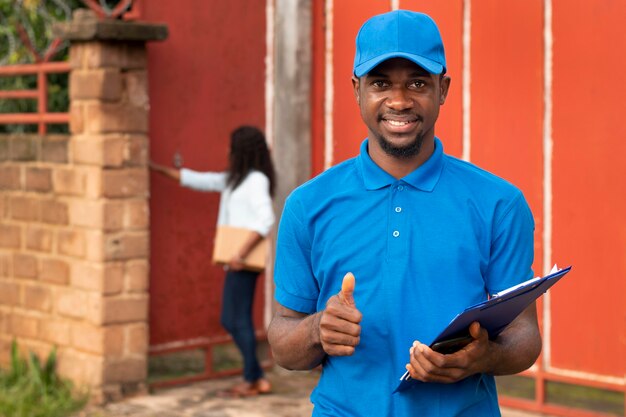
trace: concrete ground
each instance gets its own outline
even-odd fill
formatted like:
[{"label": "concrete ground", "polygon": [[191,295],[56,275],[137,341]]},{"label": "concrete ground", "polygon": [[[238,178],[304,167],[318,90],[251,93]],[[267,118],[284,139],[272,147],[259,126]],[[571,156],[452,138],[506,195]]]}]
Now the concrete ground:
[{"label": "concrete ground", "polygon": [[[91,408],[80,413],[77,417],[303,417],[311,415],[312,406],[309,400],[309,395],[317,380],[318,375],[317,371],[303,372],[290,372],[277,368],[267,374],[273,385],[274,392],[272,394],[242,399],[224,399],[216,396],[217,391],[227,388],[239,379],[233,378],[205,381],[178,387],[158,390],[151,394],[129,398],[121,402],[110,404],[104,407]],[[537,417],[542,415],[507,409],[502,409],[502,417]]]}]

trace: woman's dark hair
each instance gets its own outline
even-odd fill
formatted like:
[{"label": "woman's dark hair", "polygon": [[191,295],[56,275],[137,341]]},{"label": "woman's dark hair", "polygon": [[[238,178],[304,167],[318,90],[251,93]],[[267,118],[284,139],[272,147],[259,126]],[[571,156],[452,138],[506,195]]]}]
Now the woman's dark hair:
[{"label": "woman's dark hair", "polygon": [[246,177],[251,170],[257,170],[266,175],[269,180],[269,191],[271,196],[274,196],[275,186],[275,173],[274,168],[264,134],[258,128],[251,126],[241,126],[233,131],[231,135],[230,164],[227,182],[229,186],[233,189],[237,188]]}]

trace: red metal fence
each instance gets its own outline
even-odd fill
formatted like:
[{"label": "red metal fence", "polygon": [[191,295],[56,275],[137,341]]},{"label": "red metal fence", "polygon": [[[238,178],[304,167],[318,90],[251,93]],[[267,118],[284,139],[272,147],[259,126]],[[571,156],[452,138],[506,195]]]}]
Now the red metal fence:
[{"label": "red metal fence", "polygon": [[[18,100],[31,99],[37,101],[37,107],[35,112],[25,113],[0,113],[0,125],[16,124],[21,125],[37,125],[39,134],[44,134],[48,132],[47,124],[68,124],[70,116],[67,112],[50,112],[48,108],[48,75],[55,73],[67,73],[71,70],[68,62],[52,62],[53,56],[58,52],[62,42],[58,38],[50,40],[48,46],[44,52],[38,51],[35,46],[35,39],[30,39],[32,31],[26,30],[19,19],[16,24],[15,31],[20,42],[29,52],[34,63],[0,66],[0,77],[15,77],[36,75],[37,79],[37,85],[35,89],[21,90],[0,90],[0,100]],[[84,4],[94,11],[101,18],[116,18],[120,17],[126,20],[133,20],[139,17],[141,4],[141,0],[120,0],[117,5],[110,10],[105,8],[95,0],[83,0]]]},{"label": "red metal fence", "polygon": [[65,124],[69,123],[69,114],[66,112],[49,112],[48,107],[48,84],[47,75],[54,73],[68,73],[70,69],[70,65],[66,62],[44,62],[40,63],[5,66],[0,66],[0,77],[12,77],[30,75],[37,75],[37,88],[26,90],[0,90],[0,99],[32,99],[37,100],[37,112],[31,113],[0,113],[0,124],[36,124],[38,127],[38,133],[43,134],[47,133],[47,124]]}]

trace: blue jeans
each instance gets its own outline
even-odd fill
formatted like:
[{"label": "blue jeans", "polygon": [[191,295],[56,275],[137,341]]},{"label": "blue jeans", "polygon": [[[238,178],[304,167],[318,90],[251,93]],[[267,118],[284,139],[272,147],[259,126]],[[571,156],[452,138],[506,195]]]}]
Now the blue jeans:
[{"label": "blue jeans", "polygon": [[225,279],[222,303],[221,322],[222,326],[230,333],[242,355],[244,366],[244,379],[249,382],[253,382],[263,377],[263,372],[256,354],[256,340],[252,316],[252,308],[256,283],[259,273],[255,272],[242,270],[243,271],[227,271]]}]

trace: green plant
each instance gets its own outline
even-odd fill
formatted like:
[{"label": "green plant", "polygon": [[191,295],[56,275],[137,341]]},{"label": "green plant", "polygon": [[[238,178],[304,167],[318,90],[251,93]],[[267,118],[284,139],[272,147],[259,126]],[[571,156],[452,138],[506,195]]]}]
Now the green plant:
[{"label": "green plant", "polygon": [[[45,1],[41,0],[26,0],[19,2],[11,0],[0,0],[0,65],[10,65],[32,63],[36,60],[20,38],[18,27],[22,27],[33,46],[40,54],[44,53],[54,38],[51,30],[53,22],[66,21],[69,17],[68,12],[84,5],[80,0]],[[48,74],[48,112],[67,112],[69,106],[68,91],[68,74],[62,73]],[[0,90],[32,90],[37,88],[37,79],[35,75],[0,76]],[[37,101],[33,99],[0,99],[0,113],[32,113],[37,112]],[[38,129],[37,125],[29,124],[12,124],[10,125],[0,125],[0,133],[35,133]],[[67,42],[52,57],[52,61],[66,61],[68,57]],[[68,126],[64,124],[49,124],[47,132],[52,133],[68,133]]]},{"label": "green plant", "polygon": [[17,344],[14,340],[11,349],[10,369],[6,370],[0,370],[0,415],[4,417],[63,417],[83,408],[88,398],[87,392],[75,393],[71,382],[58,376],[56,369],[57,360],[56,349],[52,350],[44,364],[39,359],[32,351],[26,359],[19,357]]}]

